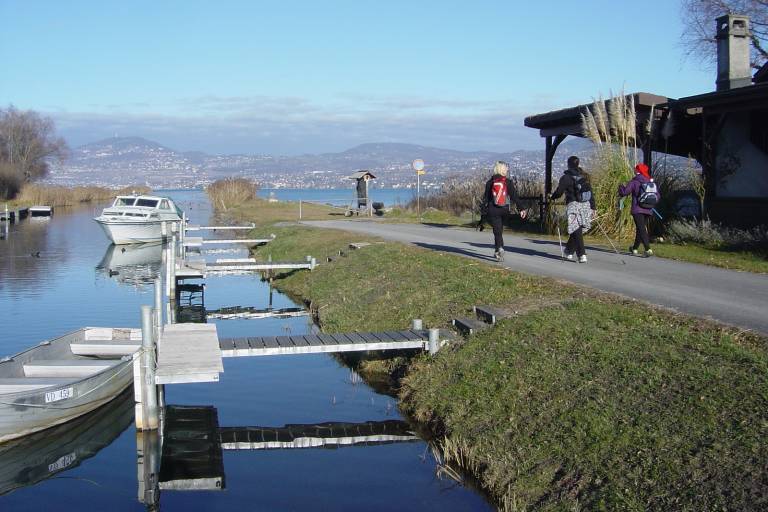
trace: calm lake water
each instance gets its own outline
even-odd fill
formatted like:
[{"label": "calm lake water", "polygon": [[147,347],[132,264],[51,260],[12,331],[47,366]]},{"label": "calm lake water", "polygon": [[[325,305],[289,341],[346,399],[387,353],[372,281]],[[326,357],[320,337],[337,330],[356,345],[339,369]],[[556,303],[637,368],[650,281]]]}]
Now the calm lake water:
[{"label": "calm lake water", "polygon": [[[139,326],[141,304],[152,304],[152,285],[147,283],[160,268],[160,250],[151,247],[127,251],[113,250],[98,226],[92,220],[94,208],[59,212],[51,219],[28,219],[12,226],[7,240],[0,241],[0,356],[14,354],[42,341],[85,326]],[[160,509],[164,510],[491,510],[481,496],[451,480],[437,478],[435,462],[425,441],[325,449],[223,451],[225,491],[161,491]],[[66,425],[8,448],[0,447],[0,511],[31,510],[144,510],[138,499],[136,433],[133,424],[132,393],[93,416]],[[358,422],[402,419],[393,398],[378,394],[360,382],[356,375],[326,354],[296,356],[225,359],[220,383],[166,386],[167,404],[215,406],[220,427],[277,426],[335,421]],[[206,280],[205,304],[208,309],[237,305],[267,307],[270,288],[256,276],[221,276]],[[308,333],[312,327],[306,318],[216,321],[221,337],[295,334]],[[208,223],[212,212],[204,194],[199,191],[169,192],[195,223]],[[220,247],[211,257],[243,257],[244,251]],[[275,291],[272,305],[277,308],[296,305]]]}]

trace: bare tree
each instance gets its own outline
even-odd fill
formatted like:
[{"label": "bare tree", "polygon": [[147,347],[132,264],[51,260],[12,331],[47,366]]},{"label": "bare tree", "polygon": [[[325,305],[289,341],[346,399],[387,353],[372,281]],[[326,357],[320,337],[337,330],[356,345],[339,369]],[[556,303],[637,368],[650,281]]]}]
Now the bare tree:
[{"label": "bare tree", "polygon": [[684,24],[682,39],[687,54],[709,64],[713,63],[716,59],[716,18],[726,14],[737,14],[749,16],[752,38],[751,66],[758,70],[768,59],[768,0],[682,0],[681,13]]},{"label": "bare tree", "polygon": [[61,160],[66,156],[67,146],[63,139],[55,137],[54,123],[50,118],[44,117],[33,111],[21,111],[11,106],[6,109],[0,109],[0,163],[14,170],[23,181],[28,182],[43,177],[47,174],[51,160]]}]

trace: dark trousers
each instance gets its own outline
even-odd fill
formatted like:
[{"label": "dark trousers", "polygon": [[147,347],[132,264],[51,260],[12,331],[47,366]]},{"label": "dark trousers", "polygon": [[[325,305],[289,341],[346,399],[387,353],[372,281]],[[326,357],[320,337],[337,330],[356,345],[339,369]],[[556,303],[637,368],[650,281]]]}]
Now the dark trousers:
[{"label": "dark trousers", "polygon": [[650,219],[650,215],[639,213],[633,213],[632,215],[636,228],[636,237],[632,249],[638,249],[641,243],[646,251],[650,248],[648,231],[647,227]]},{"label": "dark trousers", "polygon": [[567,254],[571,254],[576,253],[577,256],[585,255],[585,249],[583,235],[583,231],[581,227],[575,231],[571,233],[566,244],[565,250]]},{"label": "dark trousers", "polygon": [[503,239],[503,234],[504,220],[508,218],[510,214],[508,208],[491,205],[488,209],[487,219],[492,227],[494,238],[494,245],[496,250],[503,249],[504,242]]}]

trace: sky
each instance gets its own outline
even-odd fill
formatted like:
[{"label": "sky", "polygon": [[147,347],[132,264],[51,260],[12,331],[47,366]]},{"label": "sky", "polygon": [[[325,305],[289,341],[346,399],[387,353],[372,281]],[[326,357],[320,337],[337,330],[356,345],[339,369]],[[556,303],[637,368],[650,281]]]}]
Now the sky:
[{"label": "sky", "polygon": [[142,136],[179,151],[290,155],[341,151],[366,142],[402,142],[462,150],[509,151],[544,147],[537,131],[523,126],[525,116],[582,104],[612,93],[643,91],[676,98],[714,90],[715,70],[687,56],[680,42],[683,19],[678,0],[614,0],[332,1],[106,1],[0,0],[0,108],[32,109],[54,119],[58,131],[72,147],[112,136]]}]

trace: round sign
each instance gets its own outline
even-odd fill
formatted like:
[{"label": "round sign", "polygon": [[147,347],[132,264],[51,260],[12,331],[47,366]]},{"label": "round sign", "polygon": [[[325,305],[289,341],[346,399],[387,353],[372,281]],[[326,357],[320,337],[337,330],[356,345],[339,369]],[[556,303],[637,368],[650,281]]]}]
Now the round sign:
[{"label": "round sign", "polygon": [[424,168],[424,161],[421,159],[415,159],[412,163],[412,167],[414,170],[418,172],[423,170]]}]

